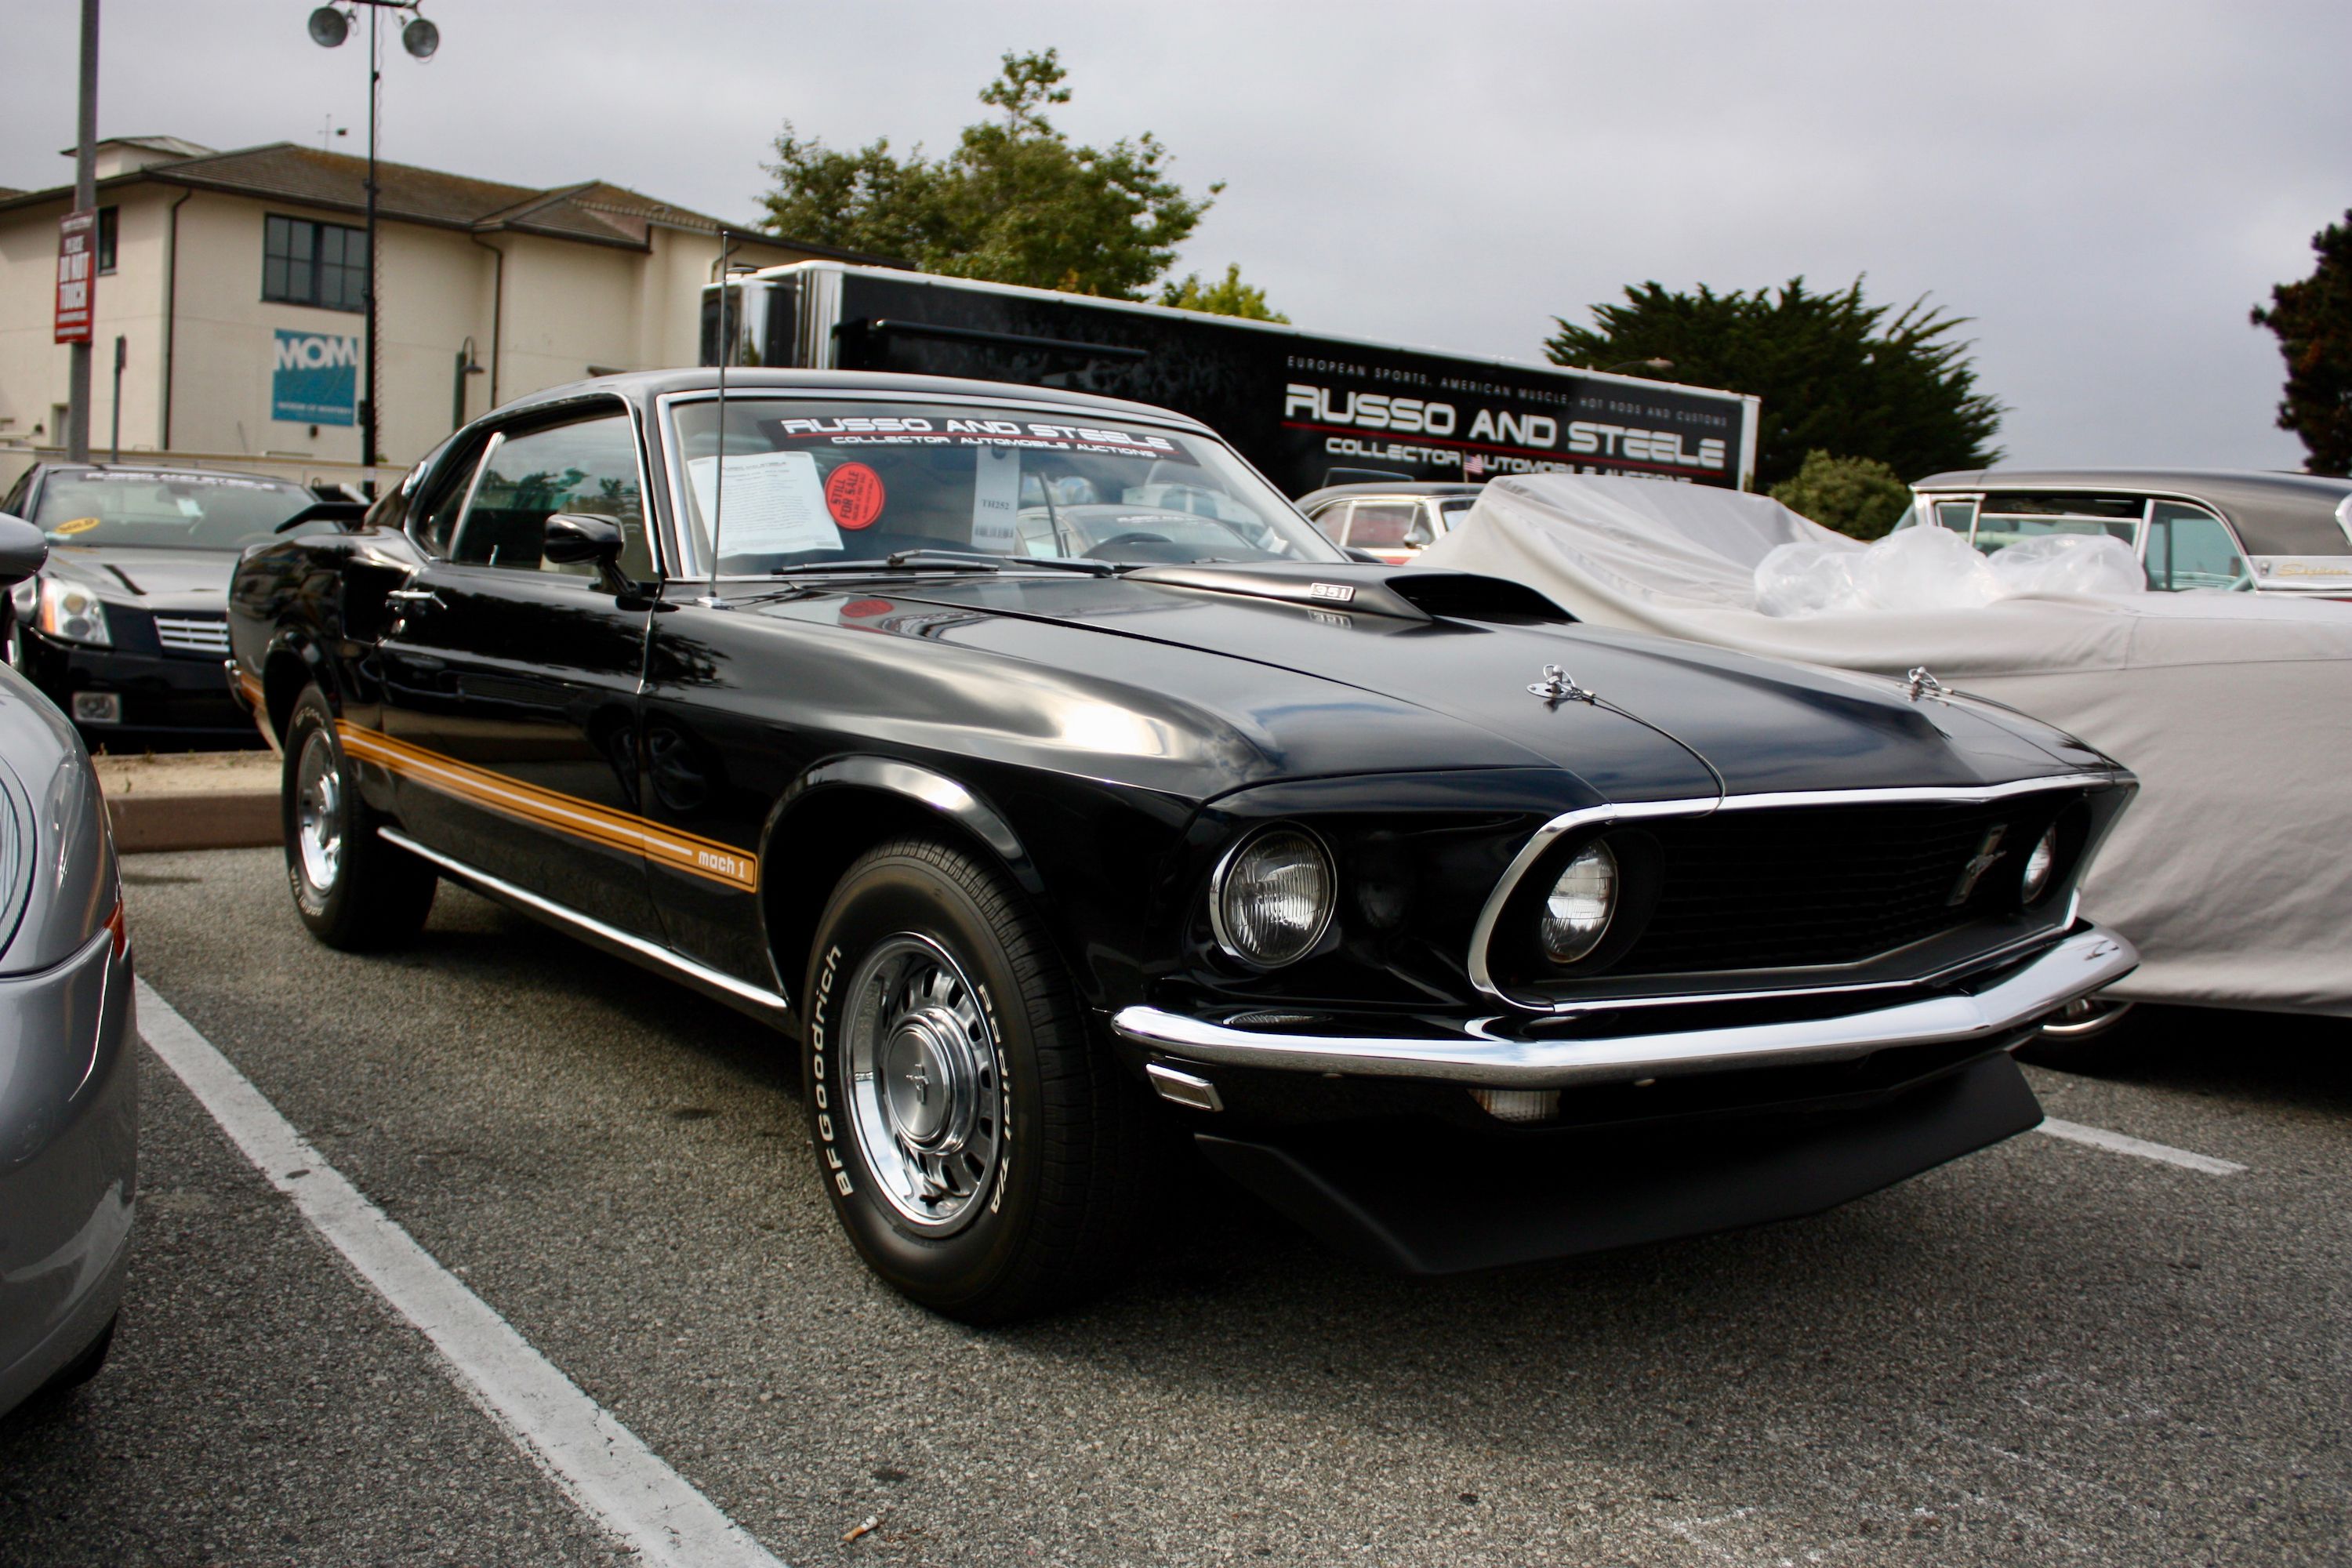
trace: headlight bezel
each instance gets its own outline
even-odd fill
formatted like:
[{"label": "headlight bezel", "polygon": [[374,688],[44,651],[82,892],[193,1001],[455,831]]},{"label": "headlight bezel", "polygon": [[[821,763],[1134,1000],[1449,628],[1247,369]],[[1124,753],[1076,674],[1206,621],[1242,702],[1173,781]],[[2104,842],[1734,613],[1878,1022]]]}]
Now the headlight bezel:
[{"label": "headlight bezel", "polygon": [[[1622,868],[1605,834],[1590,839],[1564,861],[1543,893],[1536,922],[1536,948],[1544,960],[1558,968],[1570,968],[1591,957],[1605,941],[1621,908],[1623,885]],[[1552,939],[1551,927],[1564,919],[1552,907],[1563,885],[1588,863],[1598,871],[1601,882],[1599,919],[1589,933],[1557,947]]]},{"label": "headlight bezel", "polygon": [[[50,637],[84,647],[112,647],[115,644],[104,598],[93,588],[44,573],[38,576],[37,614],[34,622],[36,629]],[[79,607],[69,607],[68,601],[78,596],[82,602]],[[75,621],[81,623],[79,630],[68,628]]]},{"label": "headlight bezel", "polygon": [[2053,821],[2036,838],[2021,862],[2018,882],[2019,900],[2022,908],[2031,910],[2045,901],[2059,880],[2057,874],[2063,847],[2059,822]]},{"label": "headlight bezel", "polygon": [[[1260,973],[1289,967],[1318,954],[1331,944],[1340,895],[1337,857],[1322,835],[1302,823],[1286,820],[1257,826],[1236,840],[1220,858],[1212,873],[1209,889],[1209,916],[1213,934],[1221,953]],[[1310,848],[1320,864],[1323,886],[1318,916],[1307,937],[1280,956],[1267,957],[1252,952],[1237,937],[1227,911],[1227,899],[1234,887],[1234,879],[1247,857],[1283,837],[1297,837]]]},{"label": "headlight bezel", "polygon": [[[1645,936],[1667,880],[1664,850],[1657,836],[1636,823],[1619,822],[1597,825],[1581,833],[1564,836],[1523,874],[1494,927],[1489,963],[1507,985],[1538,987],[1601,979],[1610,975]],[[1550,895],[1569,867],[1597,846],[1603,847],[1616,866],[1613,909],[1596,940],[1576,958],[1563,963],[1549,954],[1541,931]]]}]

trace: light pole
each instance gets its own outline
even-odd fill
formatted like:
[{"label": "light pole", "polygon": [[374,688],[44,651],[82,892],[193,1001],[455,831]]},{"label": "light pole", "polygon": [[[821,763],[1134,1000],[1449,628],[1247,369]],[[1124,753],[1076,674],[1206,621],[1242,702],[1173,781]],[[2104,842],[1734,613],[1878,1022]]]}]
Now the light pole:
[{"label": "light pole", "polygon": [[455,356],[452,432],[465,426],[466,377],[485,374],[485,368],[475,358],[475,342],[471,335],[467,335]]},{"label": "light pole", "polygon": [[[74,216],[89,215],[93,226],[96,221],[94,158],[98,77],[99,0],[82,0],[80,10],[79,64]],[[62,440],[70,461],[83,463],[89,461],[89,425],[95,314],[91,308],[79,338],[69,342],[68,416]],[[89,230],[90,271],[85,274],[92,292],[86,297],[94,304],[96,231]]]},{"label": "light pole", "polygon": [[384,9],[411,14],[401,34],[403,47],[415,59],[429,60],[438,49],[438,27],[420,15],[420,0],[341,0],[341,5],[320,5],[308,16],[308,34],[320,47],[339,47],[346,39],[360,5],[367,8],[369,26],[369,90],[368,161],[365,185],[364,388],[359,410],[362,468],[373,468],[377,462],[379,363],[377,237],[379,117],[382,50],[381,18]]}]

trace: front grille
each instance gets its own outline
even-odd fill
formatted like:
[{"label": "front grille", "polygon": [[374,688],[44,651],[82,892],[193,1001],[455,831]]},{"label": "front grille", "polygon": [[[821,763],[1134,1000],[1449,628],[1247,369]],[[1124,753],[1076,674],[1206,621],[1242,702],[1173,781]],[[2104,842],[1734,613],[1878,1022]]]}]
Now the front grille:
[{"label": "front grille", "polygon": [[[2026,853],[2074,794],[2064,792],[1989,804],[1836,806],[1722,813],[1705,817],[1660,819],[1647,826],[1661,847],[1659,898],[1649,923],[1611,972],[1656,973],[1818,966],[1859,962],[1983,917],[2016,910],[2016,880]],[[1959,906],[1949,901],[1995,826],[2006,826],[1998,858]]]},{"label": "front grille", "polygon": [[228,633],[224,617],[169,616],[158,615],[153,619],[161,646],[166,652],[211,657],[225,657],[229,651]]}]

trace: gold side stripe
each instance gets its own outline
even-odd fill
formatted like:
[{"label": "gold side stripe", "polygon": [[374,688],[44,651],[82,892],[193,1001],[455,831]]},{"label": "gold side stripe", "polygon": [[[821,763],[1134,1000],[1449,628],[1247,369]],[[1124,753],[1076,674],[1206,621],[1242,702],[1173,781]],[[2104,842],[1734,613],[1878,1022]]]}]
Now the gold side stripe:
[{"label": "gold side stripe", "polygon": [[337,735],[349,755],[486,808],[613,848],[643,855],[648,860],[753,893],[759,887],[759,858],[724,843],[671,830],[647,819],[520,782],[383,734],[337,721]]},{"label": "gold side stripe", "polygon": [[248,672],[239,669],[236,678],[239,689],[247,701],[257,712],[261,711],[265,703],[265,692],[262,683]]}]

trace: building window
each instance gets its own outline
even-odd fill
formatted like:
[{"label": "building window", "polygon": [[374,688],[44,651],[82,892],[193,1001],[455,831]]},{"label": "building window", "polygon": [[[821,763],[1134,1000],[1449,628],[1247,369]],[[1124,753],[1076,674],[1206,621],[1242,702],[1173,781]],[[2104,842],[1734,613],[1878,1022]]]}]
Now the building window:
[{"label": "building window", "polygon": [[367,240],[363,229],[272,216],[266,217],[263,300],[352,311],[363,310],[367,271]]},{"label": "building window", "polygon": [[117,263],[119,223],[119,206],[106,206],[98,210],[96,270],[100,274],[115,273]]}]

